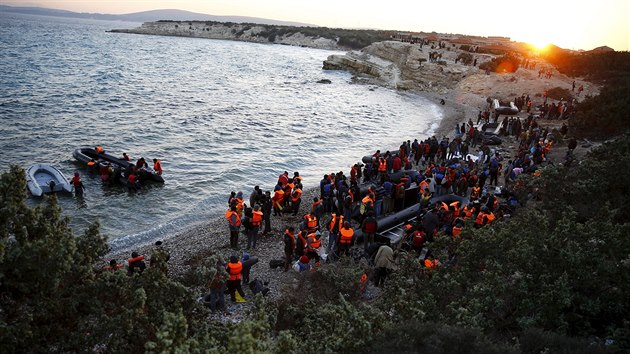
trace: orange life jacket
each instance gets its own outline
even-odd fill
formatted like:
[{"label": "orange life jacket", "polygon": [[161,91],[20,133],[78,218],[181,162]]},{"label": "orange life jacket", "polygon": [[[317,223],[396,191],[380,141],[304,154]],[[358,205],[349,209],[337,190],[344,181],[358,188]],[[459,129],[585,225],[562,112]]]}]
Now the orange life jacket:
[{"label": "orange life jacket", "polygon": [[354,234],[354,230],[351,228],[345,229],[347,228],[341,228],[339,231],[341,235],[340,243],[345,244],[349,244],[353,241],[352,240]]},{"label": "orange life jacket", "polygon": [[425,259],[424,262],[425,267],[431,269],[437,269],[438,265],[439,265],[439,261],[437,259],[435,260]]},{"label": "orange life jacket", "polygon": [[145,257],[143,255],[139,255],[139,256],[133,258],[129,258],[128,260],[128,264],[129,264],[139,261],[144,260]]},{"label": "orange life jacket", "polygon": [[452,228],[452,238],[455,239],[459,237],[461,233],[462,229],[462,227],[458,227],[456,226]]},{"label": "orange life jacket", "polygon": [[479,225],[483,225],[483,219],[484,215],[487,215],[484,212],[480,211],[477,216],[476,221],[475,219],[475,224]]},{"label": "orange life jacket", "polygon": [[485,215],[487,215],[487,224],[491,224],[495,219],[495,215],[491,212]]},{"label": "orange life jacket", "polygon": [[386,161],[383,159],[382,158],[379,162],[378,172],[386,172],[387,168]]},{"label": "orange life jacket", "polygon": [[252,225],[255,227],[257,227],[261,225],[262,224],[263,214],[262,212],[258,211],[253,211],[252,218]]},{"label": "orange life jacket", "polygon": [[296,202],[300,199],[302,192],[302,190],[298,188],[294,190],[291,196],[292,202]]},{"label": "orange life jacket", "polygon": [[453,207],[454,207],[453,212],[453,216],[454,218],[458,218],[460,215],[461,209],[459,207],[459,202],[454,202],[449,205]]},{"label": "orange life jacket", "polygon": [[241,279],[241,275],[242,269],[243,268],[242,264],[239,260],[236,264],[231,262],[227,264],[227,270],[230,276],[229,275],[229,280],[239,280]]},{"label": "orange life jacket", "polygon": [[319,239],[317,239],[315,233],[313,233],[308,235],[309,244],[310,248],[315,249],[315,250],[320,248],[321,246],[321,238]]},{"label": "orange life jacket", "polygon": [[362,199],[362,203],[366,205],[367,206],[373,206],[374,201],[373,200],[370,194],[368,194]]},{"label": "orange life jacket", "polygon": [[87,164],[87,166],[91,167],[95,165],[96,164],[95,161],[89,161]]},{"label": "orange life jacket", "polygon": [[161,162],[158,158],[154,164],[153,168],[155,172],[161,173],[162,171]]},{"label": "orange life jacket", "polygon": [[[231,226],[236,227],[240,227],[241,225],[241,219],[237,212],[231,211],[229,208],[226,212],[225,216]],[[233,223],[231,216],[234,215],[236,216],[235,221],[235,223]]]},{"label": "orange life jacket", "polygon": [[307,228],[311,229],[317,227],[317,218],[314,216],[310,214],[306,214],[304,218],[306,219],[306,224]]},{"label": "orange life jacket", "polygon": [[95,149],[95,150],[97,154],[101,154],[104,153],[104,149],[100,146],[96,146]]},{"label": "orange life jacket", "polygon": [[429,188],[429,183],[424,180],[422,181],[421,181],[419,185],[420,189],[420,191],[424,191],[424,190]]},{"label": "orange life jacket", "polygon": [[329,224],[329,231],[332,232],[333,232],[333,230],[338,219],[338,225],[339,225],[337,229],[340,229],[342,224],[343,224],[343,215],[337,216],[337,215],[333,213],[332,216],[332,218]]},{"label": "orange life jacket", "polygon": [[466,205],[463,210],[464,215],[464,219],[466,219],[467,220],[472,218],[473,210],[473,208],[468,205]]}]

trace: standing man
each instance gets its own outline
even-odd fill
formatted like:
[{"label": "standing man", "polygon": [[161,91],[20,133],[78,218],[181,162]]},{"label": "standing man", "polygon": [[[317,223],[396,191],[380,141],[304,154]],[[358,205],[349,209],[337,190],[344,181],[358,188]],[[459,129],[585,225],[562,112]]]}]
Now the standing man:
[{"label": "standing man", "polygon": [[238,249],[238,237],[241,224],[241,219],[236,210],[236,206],[234,205],[226,212],[225,216],[228,221],[228,223],[230,234],[230,245],[232,249]]},{"label": "standing man", "polygon": [[[243,267],[241,263],[236,255],[232,255],[230,258],[230,262],[227,264],[226,269],[229,275],[229,278],[227,282],[227,287],[233,302],[246,302],[244,299],[244,293],[242,289],[241,282],[241,275]],[[236,294],[237,290],[242,300],[236,301]]]},{"label": "standing man", "polygon": [[292,261],[294,257],[294,251],[296,246],[296,242],[294,233],[295,229],[292,226],[285,230],[284,235],[284,243],[285,261],[284,268],[285,272],[288,271]]}]

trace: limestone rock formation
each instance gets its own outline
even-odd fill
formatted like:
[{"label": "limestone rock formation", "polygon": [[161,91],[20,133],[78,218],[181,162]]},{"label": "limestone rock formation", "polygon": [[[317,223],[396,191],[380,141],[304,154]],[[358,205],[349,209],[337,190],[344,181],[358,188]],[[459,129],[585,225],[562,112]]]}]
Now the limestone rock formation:
[{"label": "limestone rock formation", "polygon": [[430,48],[425,45],[422,49],[419,45],[394,41],[386,41],[373,44],[359,51],[353,51],[343,55],[331,55],[324,61],[323,68],[330,70],[348,70],[372,82],[389,87],[404,90],[415,90],[428,92],[445,93],[453,89],[466,75],[479,70],[475,67],[455,64],[456,53],[449,54],[443,53],[442,62],[431,63],[428,59]]},{"label": "limestone rock formation", "polygon": [[232,40],[262,43],[270,43],[290,45],[322,49],[341,50],[336,41],[328,38],[306,36],[301,33],[292,32],[276,35],[272,26],[250,24],[232,23],[206,22],[204,21],[159,21],[155,22],[145,22],[140,27],[132,29],[115,29],[110,32],[171,36],[193,37],[200,38]]}]

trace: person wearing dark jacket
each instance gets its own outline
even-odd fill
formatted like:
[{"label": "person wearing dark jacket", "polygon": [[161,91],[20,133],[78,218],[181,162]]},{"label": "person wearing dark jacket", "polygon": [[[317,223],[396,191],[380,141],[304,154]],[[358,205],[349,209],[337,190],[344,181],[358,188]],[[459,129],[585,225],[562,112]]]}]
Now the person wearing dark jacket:
[{"label": "person wearing dark jacket", "polygon": [[294,227],[290,227],[285,231],[283,241],[284,241],[284,245],[285,259],[284,270],[288,272],[291,262],[293,261],[295,246],[296,248],[296,242],[294,232],[295,231]]}]

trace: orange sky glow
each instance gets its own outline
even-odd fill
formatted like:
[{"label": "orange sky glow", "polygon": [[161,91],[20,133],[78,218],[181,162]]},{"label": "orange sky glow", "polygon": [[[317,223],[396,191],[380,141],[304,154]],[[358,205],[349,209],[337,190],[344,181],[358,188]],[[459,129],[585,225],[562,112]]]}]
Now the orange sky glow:
[{"label": "orange sky glow", "polygon": [[266,0],[232,0],[228,1],[208,0],[3,0],[1,4],[15,6],[39,6],[81,12],[91,12],[119,14],[159,9],[178,9],[214,15],[233,15],[259,17],[279,20],[300,22],[329,27],[385,29],[391,30],[435,32],[490,36],[504,36],[541,46],[550,43],[569,49],[583,49],[587,50],[606,45],[618,51],[630,51],[630,0],[570,1],[529,0],[522,2],[490,0],[464,1],[457,0],[428,2],[403,0],[395,2],[363,0],[326,0],[312,1]]}]

